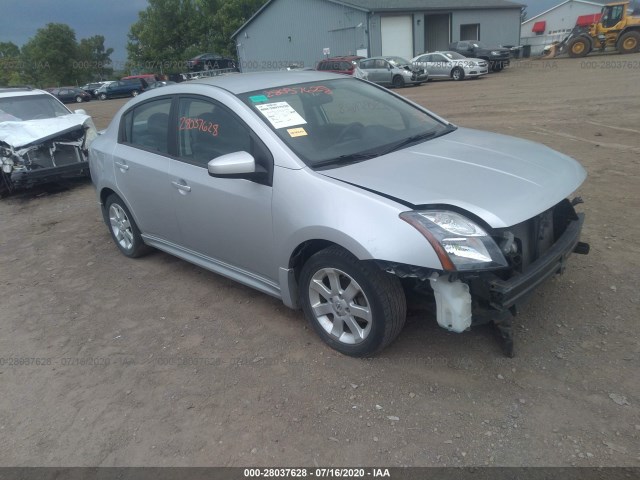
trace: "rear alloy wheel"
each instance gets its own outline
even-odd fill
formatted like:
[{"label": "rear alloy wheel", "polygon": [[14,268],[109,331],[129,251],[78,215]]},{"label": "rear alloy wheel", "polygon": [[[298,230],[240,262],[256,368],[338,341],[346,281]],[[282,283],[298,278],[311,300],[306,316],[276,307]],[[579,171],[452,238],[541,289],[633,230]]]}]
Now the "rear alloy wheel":
[{"label": "rear alloy wheel", "polygon": [[405,81],[403,77],[399,75],[396,75],[393,79],[392,84],[394,88],[403,88],[405,85]]},{"label": "rear alloy wheel", "polygon": [[134,97],[138,96],[139,92],[137,90],[133,90],[131,93],[132,96]]},{"label": "rear alloy wheel", "polygon": [[301,271],[299,289],[301,302],[306,316],[314,329],[327,344],[343,354],[358,357],[374,354],[390,344],[400,333],[406,318],[406,299],[399,281],[396,277],[382,271],[374,264],[361,261],[340,247],[332,246],[315,254],[306,262]]},{"label": "rear alloy wheel", "polygon": [[83,98],[81,96],[77,96],[75,99],[77,103],[81,103],[83,102]]},{"label": "rear alloy wheel", "polygon": [[465,74],[463,69],[459,67],[455,67],[452,71],[451,76],[454,81],[459,81],[464,79],[465,78]]},{"label": "rear alloy wheel", "polygon": [[117,195],[113,194],[107,198],[105,203],[109,224],[109,228],[114,241],[122,253],[126,256],[132,258],[136,258],[144,255],[150,251],[150,247],[145,244],[141,236],[141,234],[132,216],[122,200]]},{"label": "rear alloy wheel", "polygon": [[640,51],[640,32],[635,31],[631,31],[626,33],[621,36],[618,42],[618,52],[625,54],[636,53]]},{"label": "rear alloy wheel", "polygon": [[591,50],[591,45],[588,39],[584,37],[577,37],[569,42],[568,47],[568,53],[570,57],[574,58],[578,58],[585,57]]}]

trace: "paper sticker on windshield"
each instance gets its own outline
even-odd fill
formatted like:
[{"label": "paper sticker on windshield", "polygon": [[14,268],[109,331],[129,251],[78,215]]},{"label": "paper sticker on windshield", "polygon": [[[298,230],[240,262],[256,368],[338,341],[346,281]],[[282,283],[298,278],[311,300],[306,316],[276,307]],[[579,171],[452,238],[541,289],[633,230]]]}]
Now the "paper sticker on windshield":
[{"label": "paper sticker on windshield", "polygon": [[264,95],[256,95],[258,96],[253,96],[249,97],[250,101],[254,103],[266,102],[269,101],[268,97]]},{"label": "paper sticker on windshield", "polygon": [[274,128],[279,129],[308,123],[301,116],[286,102],[276,102],[275,103],[255,105],[256,107],[270,122]]},{"label": "paper sticker on windshield", "polygon": [[291,129],[286,130],[292,138],[300,137],[308,135],[305,129],[303,128],[295,128]]}]

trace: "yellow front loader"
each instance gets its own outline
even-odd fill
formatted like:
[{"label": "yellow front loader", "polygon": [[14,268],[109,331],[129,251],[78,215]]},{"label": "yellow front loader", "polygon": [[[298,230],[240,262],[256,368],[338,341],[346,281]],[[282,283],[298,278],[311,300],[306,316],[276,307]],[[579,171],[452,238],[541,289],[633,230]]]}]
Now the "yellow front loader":
[{"label": "yellow front loader", "polygon": [[599,21],[587,27],[576,26],[570,34],[562,41],[545,48],[544,57],[551,58],[566,52],[571,58],[583,57],[594,51],[604,51],[608,48],[613,49],[621,53],[636,53],[640,51],[640,16],[629,14],[630,1],[607,4],[603,7]]}]

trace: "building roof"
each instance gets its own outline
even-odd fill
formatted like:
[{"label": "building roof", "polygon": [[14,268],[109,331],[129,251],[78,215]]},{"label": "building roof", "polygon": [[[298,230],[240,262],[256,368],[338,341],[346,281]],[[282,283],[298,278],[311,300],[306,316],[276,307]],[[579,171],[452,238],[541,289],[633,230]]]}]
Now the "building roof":
[{"label": "building roof", "polygon": [[522,4],[507,0],[457,0],[453,2],[450,0],[342,0],[340,3],[351,5],[370,11],[380,12],[381,11],[405,11],[410,10],[414,11],[429,10],[450,10],[483,9],[520,8],[526,6]]},{"label": "building roof", "polygon": [[612,0],[566,0],[551,8],[539,14],[524,21],[521,25],[524,25],[541,17],[557,9],[566,4],[573,2],[587,4],[600,7],[610,2]]},{"label": "building roof", "polygon": [[[526,5],[507,0],[457,0],[453,2],[450,0],[326,0],[326,1],[367,12],[404,11],[443,10],[488,9],[521,8]],[[230,37],[234,38],[267,8],[275,1],[269,0]]]}]

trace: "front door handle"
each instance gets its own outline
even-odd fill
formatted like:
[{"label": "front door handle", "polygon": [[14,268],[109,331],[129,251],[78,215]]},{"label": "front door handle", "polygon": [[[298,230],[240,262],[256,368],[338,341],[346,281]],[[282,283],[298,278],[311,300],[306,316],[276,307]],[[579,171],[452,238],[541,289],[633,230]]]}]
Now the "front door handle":
[{"label": "front door handle", "polygon": [[187,193],[191,192],[191,187],[177,181],[171,181],[172,185],[182,192],[186,192]]},{"label": "front door handle", "polygon": [[125,171],[129,169],[129,166],[123,163],[117,162],[115,162],[115,165],[122,170]]}]

